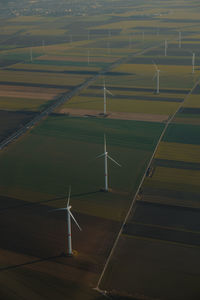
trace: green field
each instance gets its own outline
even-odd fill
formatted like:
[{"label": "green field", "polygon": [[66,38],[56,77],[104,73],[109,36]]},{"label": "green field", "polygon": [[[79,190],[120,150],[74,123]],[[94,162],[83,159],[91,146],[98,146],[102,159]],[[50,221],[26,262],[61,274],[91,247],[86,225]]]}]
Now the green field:
[{"label": "green field", "polygon": [[28,99],[20,98],[4,97],[0,97],[0,109],[3,110],[20,110],[25,111],[27,110],[36,111],[41,109],[47,104],[45,100],[36,98],[37,99]]},{"label": "green field", "polygon": [[[104,170],[103,160],[96,160],[95,157],[103,152],[103,135],[106,133],[109,153],[122,164],[122,168],[118,168],[109,162],[110,185],[116,191],[117,195],[107,194],[100,194],[95,196],[98,208],[102,206],[102,214],[105,214],[103,207],[108,200],[110,210],[106,210],[114,216],[115,214],[113,210],[115,208],[116,215],[120,215],[121,209],[124,210],[130,200],[130,196],[134,192],[144,168],[152,151],[162,127],[162,125],[152,123],[134,122],[128,121],[100,120],[62,117],[50,117],[38,127],[32,130],[29,135],[2,153],[2,167],[5,171],[1,180],[1,189],[2,195],[14,196],[21,199],[34,201],[35,193],[41,196],[37,201],[53,196],[64,195],[66,192],[66,187],[71,183],[74,194],[82,194],[97,191],[104,186],[104,178],[103,174]],[[93,208],[92,213],[96,214],[97,212],[91,201],[94,201],[92,194],[81,200],[88,202],[86,209],[91,210],[90,203]],[[120,192],[127,194],[127,200],[123,203],[120,196]],[[116,202],[113,208],[112,206],[114,200]],[[23,156],[23,161],[19,158]]]}]

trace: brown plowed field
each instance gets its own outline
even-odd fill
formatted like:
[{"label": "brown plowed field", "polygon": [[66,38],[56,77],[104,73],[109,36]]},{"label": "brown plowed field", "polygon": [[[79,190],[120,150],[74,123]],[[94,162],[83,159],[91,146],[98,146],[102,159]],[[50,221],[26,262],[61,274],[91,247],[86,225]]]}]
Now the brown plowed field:
[{"label": "brown plowed field", "polygon": [[48,88],[33,87],[23,86],[17,86],[11,85],[13,86],[4,85],[0,85],[0,97],[9,97],[22,98],[26,98],[35,99],[36,97],[40,99],[48,100],[54,97],[59,94],[66,92],[67,90],[62,89]]}]

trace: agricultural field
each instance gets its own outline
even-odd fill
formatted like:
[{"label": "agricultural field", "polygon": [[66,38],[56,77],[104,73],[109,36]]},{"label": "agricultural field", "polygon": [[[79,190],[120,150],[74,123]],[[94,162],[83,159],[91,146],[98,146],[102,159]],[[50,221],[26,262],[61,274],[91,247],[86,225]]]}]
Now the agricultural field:
[{"label": "agricultural field", "polygon": [[[37,296],[41,289],[32,291],[32,286],[38,285],[37,272],[41,273],[41,279],[52,281],[54,277],[64,293],[75,295],[78,286],[79,293],[91,293],[82,290],[89,290],[88,277],[91,286],[95,286],[104,259],[113,241],[114,233],[118,230],[142,174],[143,169],[147,163],[162,129],[162,124],[128,121],[74,118],[63,116],[51,116],[36,128],[32,129],[28,135],[2,152],[0,159],[4,173],[1,177],[1,203],[2,223],[9,219],[6,231],[2,227],[2,234],[5,238],[1,245],[1,252],[4,258],[1,268],[5,268],[5,276],[0,278],[3,284],[0,290],[1,294],[5,292],[5,287],[9,281],[8,276],[15,282],[15,278],[18,274],[22,281],[26,273],[32,273],[32,284],[16,291],[19,296],[30,291]],[[72,201],[73,211],[77,216],[85,234],[81,234],[74,229],[74,249],[78,251],[75,261],[59,256],[65,249],[65,231],[64,219],[53,213],[47,213],[53,208],[65,205],[65,198],[69,183],[72,187]],[[103,136],[105,132],[107,139],[108,151],[123,167],[118,167],[109,162],[109,182],[112,192],[106,193],[99,191],[104,185],[103,173],[103,159],[95,159],[103,150]],[[84,235],[91,236],[95,232],[95,239],[89,248],[85,243]],[[13,244],[17,243],[15,250],[5,237],[12,234],[16,235]],[[64,278],[69,271],[71,275],[70,281],[75,282],[70,286],[65,284]],[[19,227],[19,218],[24,218],[25,227],[22,231]],[[65,267],[58,278],[54,269],[61,268]],[[42,295],[48,295],[52,293],[50,285],[49,289],[44,291]],[[13,228],[11,217],[12,213],[16,214]],[[79,277],[85,277],[79,289]],[[36,261],[30,268],[28,266],[31,261]],[[13,264],[18,264],[17,268],[12,269]],[[47,236],[45,237],[47,227],[49,228]],[[34,243],[39,246],[35,250]],[[43,228],[39,235],[36,233]],[[10,252],[15,251],[14,257]],[[28,242],[26,246],[22,240]],[[21,239],[18,234],[20,229]],[[107,239],[111,240],[109,245]]]},{"label": "agricultural field", "polygon": [[[7,300],[34,299],[102,300],[106,297],[116,300],[140,299],[177,300],[196,300],[200,298],[199,277],[199,265],[200,227],[199,219],[200,179],[200,143],[198,137],[200,133],[200,84],[200,43],[199,18],[200,8],[197,1],[176,0],[172,1],[119,0],[85,1],[17,1],[0,3],[0,144],[21,129],[24,133],[13,138],[11,143],[1,149],[0,220],[1,241],[0,252],[0,298]],[[72,211],[82,229],[82,233],[72,224],[72,235],[73,257],[66,257],[67,237],[66,216],[63,212],[51,210],[66,206],[69,185],[72,189],[71,198]],[[108,160],[109,192],[104,192],[104,158],[96,158],[104,152],[104,134],[106,138],[108,154],[121,165],[121,167]],[[106,90],[106,114],[103,114],[104,104],[104,82]]]}]

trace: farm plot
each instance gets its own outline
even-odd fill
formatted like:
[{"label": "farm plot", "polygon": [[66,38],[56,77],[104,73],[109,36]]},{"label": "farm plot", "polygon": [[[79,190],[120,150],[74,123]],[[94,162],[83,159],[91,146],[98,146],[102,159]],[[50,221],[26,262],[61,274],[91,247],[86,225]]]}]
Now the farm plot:
[{"label": "farm plot", "polygon": [[200,143],[199,139],[198,139],[200,128],[200,126],[187,124],[171,124],[168,128],[168,129],[165,136],[164,135],[163,141],[173,143],[179,143],[190,144],[199,145]]},{"label": "farm plot", "polygon": [[[146,295],[154,299],[161,298],[164,294],[166,299],[179,299],[188,300],[191,296],[195,299],[198,299],[200,291],[198,283],[198,273],[199,265],[198,261],[199,251],[199,247],[179,244],[177,242],[169,241],[147,236],[127,235],[123,234],[116,249],[114,257],[111,262],[100,286],[101,289],[109,290],[114,295],[125,297],[127,294],[134,298],[143,297]],[[126,280],[122,280],[122,274],[126,274]],[[164,229],[161,234],[163,237]],[[119,261],[124,263],[119,264]],[[174,286],[174,281],[177,284]],[[188,261],[188,254],[190,258]]]},{"label": "farm plot", "polygon": [[155,158],[161,159],[172,160],[178,161],[199,163],[200,161],[200,145],[196,145],[180,143],[166,142],[161,142],[159,146],[158,150],[155,156]]},{"label": "farm plot", "polygon": [[7,137],[10,134],[15,130],[19,129],[22,125],[26,124],[34,115],[34,113],[28,112],[18,112],[6,111],[0,110],[0,141]]},{"label": "farm plot", "polygon": [[47,105],[47,102],[52,100],[59,96],[60,95],[67,92],[67,90],[48,88],[42,88],[22,86],[0,85],[1,89],[0,94],[0,109],[9,110],[18,110],[22,111],[27,110],[39,110],[43,108],[43,106]]},{"label": "farm plot", "polygon": [[[130,165],[135,162],[130,158],[131,163],[127,164],[127,156],[132,156],[133,147],[137,152],[142,154],[140,143],[143,143],[144,154],[152,148],[156,140],[154,136],[159,134],[162,125],[150,123],[151,124],[132,122],[126,121],[127,127],[127,139],[125,139],[126,134],[122,135],[124,123],[123,121],[105,120],[98,119],[98,120],[91,119],[85,120],[81,118],[70,118],[63,116],[60,117],[50,118],[39,127],[33,130],[31,136],[19,142],[19,149],[17,144],[10,147],[13,157],[13,164],[16,160],[16,155],[20,156],[21,151],[25,152],[23,156],[23,163],[20,168],[21,176],[17,176],[13,173],[14,178],[20,181],[13,185],[13,189],[18,188],[22,185],[23,189],[28,189],[44,193],[61,194],[64,192],[65,186],[64,182],[73,180],[77,181],[75,191],[82,193],[97,190],[103,185],[103,166],[101,161],[96,161],[90,164],[90,160],[102,151],[103,143],[103,132],[108,133],[108,143],[112,149],[113,156],[123,164],[124,172],[114,167],[111,171],[110,177],[112,181],[112,185],[114,189],[119,189],[125,192],[130,191],[132,185],[133,179],[138,176],[132,171],[140,166],[134,167]],[[37,153],[41,153],[41,149],[53,148],[47,153],[42,151],[45,157],[32,156],[31,152],[34,151],[35,147],[39,147]],[[8,157],[4,161],[6,165],[12,166],[11,158],[9,152],[5,151],[4,155]],[[9,187],[9,174],[6,180],[6,174],[4,183],[2,181],[2,186],[8,187],[7,191],[11,190]],[[80,149],[79,142],[83,147],[82,154],[79,158],[74,155],[77,150],[80,154]],[[146,132],[142,132],[147,125],[152,135],[146,138]],[[41,177],[37,175],[40,162],[41,158],[44,166],[40,171]],[[90,168],[89,179],[85,177],[85,169]],[[53,153],[58,151],[58,159],[51,159]],[[31,180],[31,176],[36,176],[37,184]],[[92,141],[95,143],[89,150],[88,143]],[[40,141],[44,139],[45,135],[46,146],[42,145]],[[66,168],[71,169],[72,173],[66,173]],[[81,161],[85,154],[88,158]],[[146,161],[143,156],[142,166]],[[126,180],[123,179],[126,172],[127,174]],[[73,164],[79,166],[76,172],[76,168]],[[45,174],[47,171],[49,175],[46,178]],[[29,176],[30,167],[33,168]],[[126,157],[122,154],[127,151]],[[68,160],[64,165],[63,160]],[[50,183],[55,181],[54,186]],[[79,164],[75,163],[79,159]],[[66,141],[72,139],[72,142]],[[84,127],[80,130],[80,126]],[[83,164],[83,168],[79,167]],[[23,143],[25,148],[23,149]]]},{"label": "farm plot", "polygon": [[58,72],[77,71],[78,74],[79,70],[81,72],[85,72],[86,74],[91,71],[96,72],[100,70],[99,68],[90,66],[83,67],[71,66],[64,66],[48,65],[41,65],[39,62],[38,64],[34,63],[35,64],[29,63],[19,63],[12,65],[11,68],[17,70],[17,69],[21,70],[34,71],[49,71]]},{"label": "farm plot", "polygon": [[[3,296],[6,292],[5,288],[10,285],[9,293],[15,293],[19,298],[23,295],[29,295],[30,300],[39,295],[50,297],[58,294],[61,300],[66,293],[73,299],[94,299],[95,295],[91,289],[97,281],[103,264],[114,241],[114,237],[124,216],[136,187],[162,128],[162,125],[152,123],[88,119],[51,116],[22,139],[12,145],[1,153],[0,158],[4,172],[1,177],[1,234],[4,238],[2,239],[0,253],[4,259],[0,261],[1,267],[0,278],[1,284],[0,291]],[[64,214],[48,213],[52,207],[61,207],[65,204],[66,190],[71,183],[72,188],[72,197],[71,201],[74,213],[84,231],[84,236],[73,227],[73,248],[78,251],[73,260],[62,255],[66,248],[65,240],[66,230]],[[104,184],[103,160],[94,158],[103,151],[103,136],[106,132],[108,152],[123,165],[119,168],[109,163],[109,182],[112,192],[108,193],[99,192]],[[41,289],[41,284],[46,286],[47,282],[52,282],[48,289]],[[31,276],[31,282],[26,281],[27,276]],[[60,291],[55,290],[55,281]],[[17,280],[17,284],[11,285],[10,283]],[[89,242],[85,244],[85,235]],[[23,281],[23,287],[19,281]]]},{"label": "farm plot", "polygon": [[[126,99],[124,96],[124,99],[118,98],[114,98],[109,97],[107,101],[107,111],[112,113],[113,112],[135,113],[139,113],[159,115],[165,115],[167,120],[167,117],[175,111],[179,104],[176,102],[152,101],[148,100],[144,100]],[[64,104],[61,108],[61,111],[66,110],[67,113],[67,108],[80,109],[88,110],[88,114],[90,110],[96,110],[100,113],[104,112],[103,111],[103,97],[94,97],[74,96],[69,102]]]},{"label": "farm plot", "polygon": [[[185,191],[192,191],[195,193],[200,194],[199,180],[200,172],[199,170],[180,169],[163,167],[156,167],[156,168],[153,175],[151,179],[146,180],[144,188],[147,188],[147,191],[149,186],[155,189],[157,186],[159,190],[163,189],[167,192],[167,190],[178,191],[184,192]],[[192,198],[191,201],[192,203]]]},{"label": "farm plot", "polygon": [[[85,56],[72,55],[66,56],[51,56],[49,55],[41,56],[37,59],[39,60],[58,61],[62,61],[64,62],[68,61],[73,62],[86,62],[88,63],[88,51],[87,53],[86,51]],[[119,57],[112,57],[100,56],[102,57],[89,56],[90,60],[89,62],[98,62],[111,63],[115,62],[118,58]]]},{"label": "farm plot", "polygon": [[[159,65],[159,69],[161,70],[160,79],[160,90],[165,89],[180,89],[184,87],[186,89],[191,88],[194,84],[194,82],[198,77],[197,73],[194,77],[192,74],[192,68],[189,66],[179,66]],[[156,81],[152,79],[155,73],[155,68],[153,64],[152,59],[150,64],[130,64],[132,63],[127,64],[123,64],[114,69],[113,71],[120,72],[126,72],[132,73],[132,77],[130,73],[129,78],[127,76],[123,76],[122,81],[123,85],[127,86],[131,84],[134,86],[152,87],[156,87]],[[118,78],[109,78],[108,80],[110,84],[120,84],[117,82]]]},{"label": "farm plot", "polygon": [[4,71],[0,71],[1,81],[1,83],[6,82],[18,83],[35,84],[39,84],[43,85],[44,84],[61,86],[62,87],[69,85],[71,86],[75,86],[80,84],[84,82],[89,76],[87,75],[77,76],[72,74],[70,75],[63,74],[57,73],[58,74],[53,74],[46,72],[47,73],[33,72],[26,72],[14,71],[2,70]]}]

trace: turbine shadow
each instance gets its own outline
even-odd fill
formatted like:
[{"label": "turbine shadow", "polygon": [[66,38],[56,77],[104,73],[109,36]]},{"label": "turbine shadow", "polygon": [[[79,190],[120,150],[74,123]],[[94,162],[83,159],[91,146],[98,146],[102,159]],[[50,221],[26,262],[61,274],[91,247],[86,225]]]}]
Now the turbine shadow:
[{"label": "turbine shadow", "polygon": [[54,259],[64,257],[68,257],[62,253],[60,255],[47,257],[45,258],[38,259],[30,261],[29,261],[25,263],[20,264],[12,265],[5,267],[0,268],[0,272],[12,269],[20,268],[21,267],[34,264],[46,261],[49,261]]},{"label": "turbine shadow", "polygon": [[[13,206],[5,207],[4,207],[0,209],[0,213],[1,213],[7,210],[22,208],[28,207],[32,207],[43,204],[49,203],[55,201],[63,200],[66,199],[66,196],[64,196],[60,197],[54,198],[33,203],[29,202],[28,203],[24,201],[25,203]],[[78,197],[86,195],[95,194],[99,192],[99,190],[96,190],[94,191],[82,193],[74,194],[70,197],[73,198]],[[22,200],[15,199],[18,201],[22,202]]]}]

